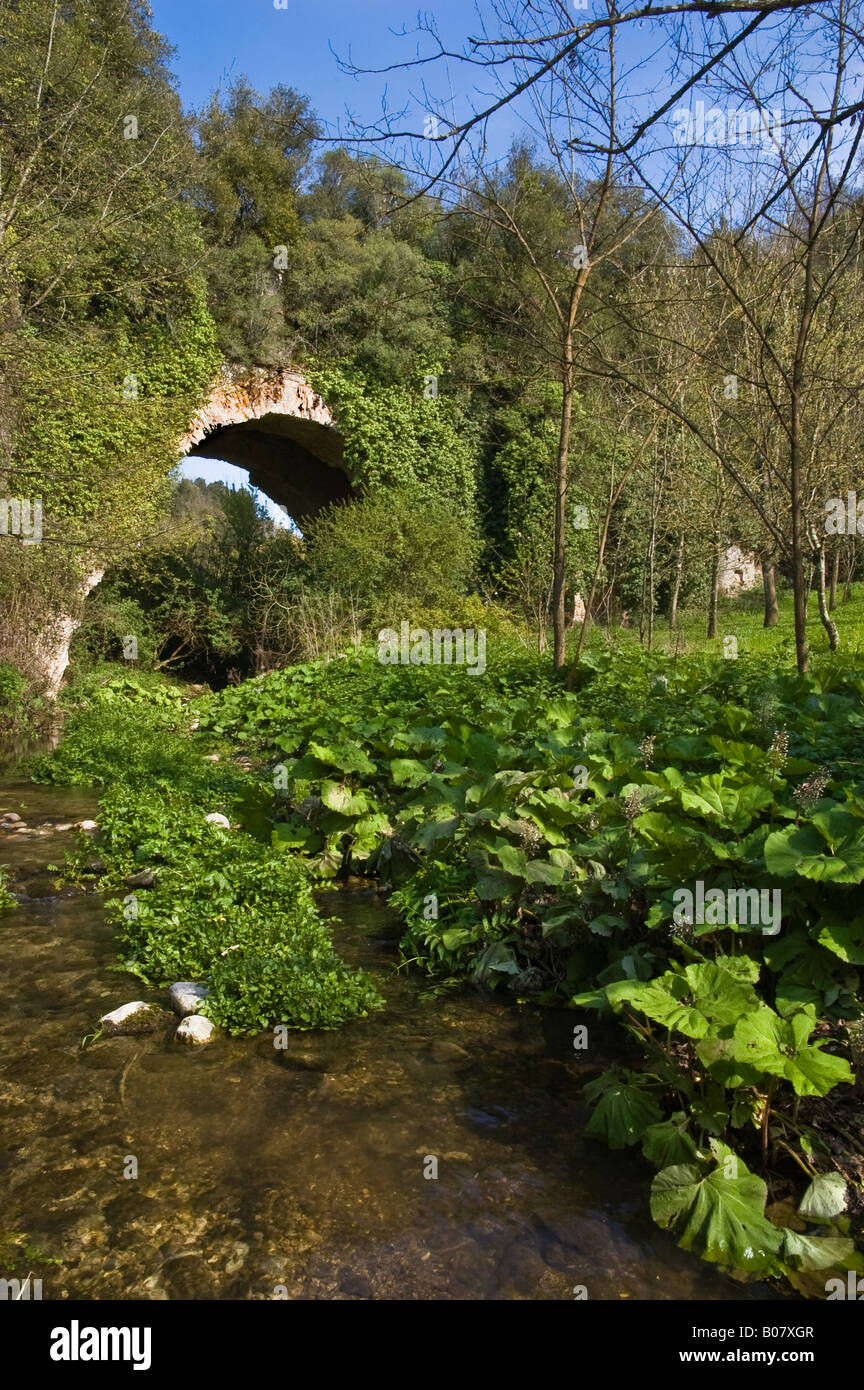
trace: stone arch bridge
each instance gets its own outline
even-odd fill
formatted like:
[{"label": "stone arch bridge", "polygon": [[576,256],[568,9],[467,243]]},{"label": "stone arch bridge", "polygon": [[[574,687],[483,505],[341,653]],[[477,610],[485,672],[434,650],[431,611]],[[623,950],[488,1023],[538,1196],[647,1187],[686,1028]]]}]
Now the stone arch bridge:
[{"label": "stone arch bridge", "polygon": [[284,508],[299,523],[314,516],[331,503],[350,500],[355,494],[344,460],[344,440],[327,405],[303,376],[290,370],[252,371],[227,369],[180,443],[179,456],[218,459],[248,471],[250,483]]},{"label": "stone arch bridge", "polygon": [[[344,459],[344,439],[323,399],[303,376],[289,369],[270,371],[228,366],[178,444],[178,459],[194,456],[221,460],[247,470],[251,484],[265,493],[301,525],[332,503],[349,500],[356,495]],[[81,620],[80,609],[76,615],[59,614],[37,641],[36,662],[41,671],[44,694],[55,699],[68,665],[70,641]],[[79,592],[81,603],[101,580],[105,566],[97,565],[81,576]]]}]

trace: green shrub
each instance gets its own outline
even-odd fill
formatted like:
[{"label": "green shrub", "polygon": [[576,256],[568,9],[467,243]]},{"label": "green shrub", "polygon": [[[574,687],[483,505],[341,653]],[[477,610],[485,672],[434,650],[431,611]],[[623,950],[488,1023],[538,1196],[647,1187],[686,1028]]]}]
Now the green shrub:
[{"label": "green shrub", "polygon": [[[175,731],[189,714],[174,702],[149,704],[122,696],[106,700],[104,688],[98,700],[72,716],[64,743],[37,766],[41,779],[81,784],[108,783],[100,804],[97,852],[105,865],[102,887],[119,889],[129,875],[145,866],[156,870],[155,884],[112,900],[110,911],[119,927],[124,966],[156,985],[192,977],[213,984],[207,1008],[213,1020],[232,1032],[255,1031],[281,1023],[293,1028],[332,1028],[381,1006],[369,980],[340,961],[314,903],[305,866],[240,827],[228,830],[205,820],[210,811],[242,816],[246,804],[254,832],[256,798],[249,777],[234,764],[206,762],[190,740]],[[77,877],[85,876],[95,846],[88,840],[79,854],[70,856],[70,871]]]},{"label": "green shrub", "polygon": [[297,1029],[332,1029],[381,1007],[380,997],[362,973],[349,971],[335,955],[323,953],[311,960],[296,959],[293,945],[287,957],[237,953],[215,962],[209,974],[210,993],[202,1009],[203,1013],[215,1023],[234,1033],[253,1032],[281,1024]]},{"label": "green shrub", "polygon": [[27,683],[23,675],[11,663],[0,663],[0,712],[12,711],[23,702],[27,688]]},{"label": "green shrub", "polygon": [[440,607],[449,613],[447,627],[464,626],[460,619],[463,592],[471,582],[479,547],[475,531],[446,498],[429,498],[416,486],[375,491],[360,500],[330,508],[310,525],[307,537],[308,562],[315,581],[324,586],[346,587],[346,576],[350,578],[350,589],[363,609],[374,621],[413,616],[416,608]]}]

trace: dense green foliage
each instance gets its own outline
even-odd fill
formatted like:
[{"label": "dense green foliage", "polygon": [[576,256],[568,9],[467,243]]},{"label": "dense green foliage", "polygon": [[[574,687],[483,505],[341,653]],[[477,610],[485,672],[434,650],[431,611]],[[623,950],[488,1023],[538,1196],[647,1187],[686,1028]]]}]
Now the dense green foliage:
[{"label": "dense green foliage", "polygon": [[[363,631],[376,631],[411,614],[415,622],[424,619],[497,629],[511,626],[506,613],[465,592],[473,583],[479,546],[477,530],[450,498],[433,495],[418,482],[390,488],[377,487],[350,506],[334,506],[311,523],[303,540],[271,523],[249,491],[183,481],[175,491],[171,525],[114,567],[91,597],[73,646],[73,671],[86,670],[94,662],[127,659],[138,672],[166,668],[218,682],[252,670],[338,651]],[[133,655],[125,648],[128,635],[135,637]]]},{"label": "dense green foliage", "polygon": [[98,575],[107,558],[135,544],[163,511],[167,476],[181,435],[219,364],[215,327],[206,306],[206,283],[200,269],[202,242],[194,209],[179,193],[190,178],[193,148],[166,63],[168,48],[150,27],[145,7],[105,0],[89,5],[50,6],[39,0],[6,6],[0,65],[3,176],[0,208],[0,496],[42,501],[44,543],[30,546],[4,534],[0,543],[0,602],[7,618],[0,631],[0,658],[15,662],[37,687],[46,680],[44,653],[58,619],[80,616],[88,576]]},{"label": "dense green foliage", "polygon": [[[277,763],[260,785],[275,844],[308,857],[317,873],[368,872],[395,885],[392,901],[406,917],[405,955],[440,979],[456,977],[583,1010],[600,1008],[618,1013],[646,1054],[643,1069],[606,1072],[585,1091],[594,1109],[588,1132],[618,1148],[638,1144],[658,1170],[651,1201],[654,1217],[703,1258],[752,1273],[783,1273],[806,1292],[813,1272],[861,1265],[848,1234],[849,1174],[860,1177],[858,1157],[833,1141],[831,1115],[819,1109],[819,1099],[853,1082],[849,1061],[858,1048],[864,928],[856,893],[864,867],[864,762],[861,758],[864,682],[854,667],[832,664],[813,677],[777,676],[772,662],[597,656],[581,668],[581,689],[567,694],[542,668],[500,653],[481,682],[459,669],[380,667],[372,656],[280,672],[217,695],[202,705],[201,726]],[[736,911],[689,923],[675,918],[676,892],[698,880],[709,890],[781,888],[783,909],[774,929],[742,912],[747,900],[732,898]],[[794,1197],[800,1215],[781,1229],[764,1216],[767,1182]]]},{"label": "dense green foliage", "polygon": [[[119,927],[123,964],[155,985],[189,978],[205,980],[210,989],[203,1013],[231,1032],[255,1031],[281,1024],[297,1028],[332,1028],[381,1005],[369,981],[340,961],[317,910],[304,867],[242,829],[248,818],[254,826],[256,800],[247,775],[236,765],[208,763],[188,737],[189,703],[170,686],[121,677],[97,683],[81,694],[62,748],[34,769],[36,777],[75,784],[108,786],[101,803],[98,852],[106,871],[101,883],[107,888],[121,890],[127,878],[145,867],[155,870],[155,883],[111,900],[111,912]],[[93,851],[89,846],[72,861],[75,875],[87,877]],[[213,812],[240,819],[231,830],[205,819]]]},{"label": "dense green foliage", "polygon": [[[854,1065],[863,1057],[864,691],[853,584],[861,564],[855,533],[825,528],[825,505],[857,484],[857,242],[849,208],[819,216],[819,255],[792,224],[685,244],[658,203],[607,165],[608,186],[524,141],[432,193],[378,156],[318,146],[319,122],[301,93],[283,84],[262,96],[241,76],[187,120],[145,4],[22,0],[6,8],[0,73],[0,495],[43,499],[45,545],[0,535],[0,733],[37,716],[70,621],[76,624],[64,743],[34,769],[37,778],[100,788],[99,835],[70,859],[69,874],[107,890],[124,965],[155,986],[185,977],[207,981],[206,1015],[230,1032],[337,1027],[382,1006],[369,980],[340,960],[313,898],[314,884],[360,873],[385,884],[404,922],[403,957],[442,987],[463,983],[574,1011],[574,1042],[602,1016],[624,1025],[630,1054],[586,1085],[587,1135],[616,1149],[638,1148],[652,1169],[651,1214],[687,1250],[742,1275],[782,1277],[809,1295],[835,1270],[860,1269],[864,1177]],[[334,413],[357,497],[286,530],[276,527],[250,492],[172,480],[178,440],[223,367],[300,368]],[[720,563],[732,544],[777,567],[783,628],[792,630],[784,586],[794,577],[800,640],[814,588],[824,652],[838,612],[846,650],[793,677],[791,647],[755,598],[723,606]],[[489,632],[488,668],[381,665],[369,638],[401,624]],[[542,661],[554,605],[559,658],[574,659],[566,680]],[[158,673],[167,668],[222,690],[174,686]],[[13,903],[0,874],[0,910]]]},{"label": "dense green foliage", "polygon": [[[471,424],[457,404],[446,398],[426,398],[424,375],[396,385],[379,385],[355,371],[350,373],[333,369],[316,375],[316,383],[323,397],[331,404],[348,439],[346,460],[359,483],[377,488],[414,487],[419,499],[430,498],[433,504],[444,499],[470,521],[473,517],[476,447]],[[435,368],[430,366],[428,376],[431,382]]]}]

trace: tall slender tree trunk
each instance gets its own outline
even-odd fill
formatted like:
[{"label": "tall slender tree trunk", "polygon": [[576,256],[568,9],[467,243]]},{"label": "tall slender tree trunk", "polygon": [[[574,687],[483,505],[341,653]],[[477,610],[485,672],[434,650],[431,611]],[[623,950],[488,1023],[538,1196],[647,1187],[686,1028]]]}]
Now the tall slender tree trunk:
[{"label": "tall slender tree trunk", "polygon": [[807,608],[809,584],[805,584],[804,559],[806,542],[802,495],[802,452],[803,424],[801,416],[801,404],[804,382],[804,357],[812,310],[812,248],[810,244],[805,275],[805,296],[792,371],[790,410],[790,494],[792,545],[791,551],[796,662],[799,675],[808,672],[808,652],[806,636]]},{"label": "tall slender tree trunk", "polygon": [[683,530],[680,532],[676,558],[674,583],[670,603],[669,622],[670,630],[674,630],[677,623],[678,609],[683,572],[685,538]]},{"label": "tall slender tree trunk", "polygon": [[811,536],[811,542],[814,547],[814,565],[817,588],[817,594],[820,619],[827,633],[831,652],[835,652],[839,645],[839,635],[837,627],[830,615],[826,595],[826,571],[824,547],[816,541],[816,538]]},{"label": "tall slender tree trunk", "polygon": [[613,624],[617,611],[618,605],[617,596],[618,562],[616,558],[606,591],[602,598],[598,611],[605,611],[606,621],[609,626]]},{"label": "tall slender tree trunk", "polygon": [[805,577],[803,552],[800,531],[799,495],[797,487],[793,487],[792,507],[793,513],[793,530],[792,565],[794,622],[797,670],[800,674],[806,673],[808,669],[808,651],[806,639],[807,606],[808,584]]},{"label": "tall slender tree trunk", "polygon": [[647,649],[651,650],[653,643],[655,598],[655,565],[656,543],[656,527],[655,520],[652,516],[651,536],[647,568],[647,606],[646,621]]},{"label": "tall slender tree trunk", "polygon": [[712,638],[716,636],[719,593],[719,586],[721,551],[719,542],[715,542],[710,583],[707,632],[707,637]]},{"label": "tall slender tree trunk", "polygon": [[657,449],[655,443],[652,476],[652,484],[650,526],[645,564],[643,570],[642,613],[640,617],[640,640],[643,640],[643,626],[648,649],[651,650],[653,643],[655,607],[657,528],[668,462],[665,446],[662,470],[658,473]]},{"label": "tall slender tree trunk", "polygon": [[776,570],[774,560],[769,552],[763,552],[761,557],[764,604],[764,615],[763,626],[767,628],[776,626],[779,620],[779,614],[776,589]]},{"label": "tall slender tree trunk", "polygon": [[596,594],[604,562],[605,550],[614,503],[610,502],[606,510],[599,544],[598,555],[593,574],[589,593],[585,603],[585,614],[582,622],[576,650],[571,666],[568,678],[568,688],[572,686],[573,672],[581,657],[592,619]]},{"label": "tall slender tree trunk", "polygon": [[562,408],[556,471],[552,609],[554,640],[554,666],[556,670],[563,669],[566,659],[566,514],[569,452],[571,433],[574,384],[572,316],[564,337],[562,382],[563,388]]},{"label": "tall slender tree trunk", "polygon": [[855,539],[852,535],[847,538],[847,555],[846,574],[844,586],[843,601],[844,604],[850,601],[852,594],[851,586],[856,564],[856,548]]},{"label": "tall slender tree trunk", "polygon": [[836,607],[840,565],[840,546],[839,541],[835,541],[833,552],[829,596],[829,611],[833,611]]}]

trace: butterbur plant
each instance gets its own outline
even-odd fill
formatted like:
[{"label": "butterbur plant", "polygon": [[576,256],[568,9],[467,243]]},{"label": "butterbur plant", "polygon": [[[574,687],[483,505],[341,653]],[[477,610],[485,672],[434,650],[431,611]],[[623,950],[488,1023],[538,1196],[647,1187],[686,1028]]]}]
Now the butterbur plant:
[{"label": "butterbur plant", "polygon": [[831,770],[823,766],[795,788],[792,795],[798,811],[796,818],[796,825],[801,815],[809,817],[822,797],[831,780]]},{"label": "butterbur plant", "polygon": [[[863,683],[836,659],[823,676],[784,676],[756,654],[743,666],[708,658],[590,654],[572,694],[545,667],[496,655],[481,683],[460,665],[380,664],[373,646],[327,665],[287,668],[195,702],[198,731],[189,740],[189,711],[86,708],[74,716],[66,742],[47,764],[59,778],[107,776],[98,846],[111,888],[142,867],[159,868],[155,886],[139,891],[137,918],[119,923],[126,960],[150,979],[207,978],[209,1016],[228,1029],[332,1027],[376,1007],[369,983],[338,960],[310,893],[315,880],[360,874],[376,880],[403,921],[403,968],[428,974],[433,995],[461,982],[526,1000],[607,1010],[632,1032],[646,1056],[642,1070],[612,1069],[587,1087],[590,1137],[642,1151],[657,1171],[651,1210],[688,1250],[740,1273],[770,1275],[823,1298],[826,1271],[855,1267],[852,1184],[860,1170],[833,1101],[850,1092],[864,957],[864,917],[857,902],[864,873],[864,772],[858,751]],[[215,740],[234,745],[235,758],[206,763]],[[693,911],[675,921],[683,884],[693,893]],[[209,812],[225,814],[229,830],[203,823]],[[830,760],[844,779],[823,780]]]},{"label": "butterbur plant", "polygon": [[[826,1270],[864,1267],[845,1226],[835,1221],[845,1206],[845,1182],[839,1174],[821,1175],[810,1161],[813,1147],[798,1113],[801,1097],[823,1097],[837,1085],[854,1083],[849,1063],[813,1037],[817,1021],[811,1005],[783,1019],[756,991],[760,963],[748,955],[719,955],[712,961],[704,959],[674,965],[664,975],[646,982],[622,980],[605,987],[605,998],[647,1054],[643,1074],[611,1069],[585,1089],[593,1110],[586,1133],[617,1148],[640,1144],[644,1155],[658,1170],[651,1189],[651,1212],[658,1224],[672,1230],[682,1247],[712,1262],[752,1275],[782,1274],[793,1282]],[[803,1231],[776,1224],[765,1212],[769,1189],[782,1150],[811,1181],[799,1194],[798,1215],[806,1224]]]},{"label": "butterbur plant", "polygon": [[772,770],[777,771],[781,770],[787,761],[789,750],[789,735],[785,729],[775,731],[768,753],[768,760]]},{"label": "butterbur plant", "polygon": [[657,737],[653,735],[645,738],[640,746],[640,753],[643,767],[649,771],[653,764],[654,747]]}]

